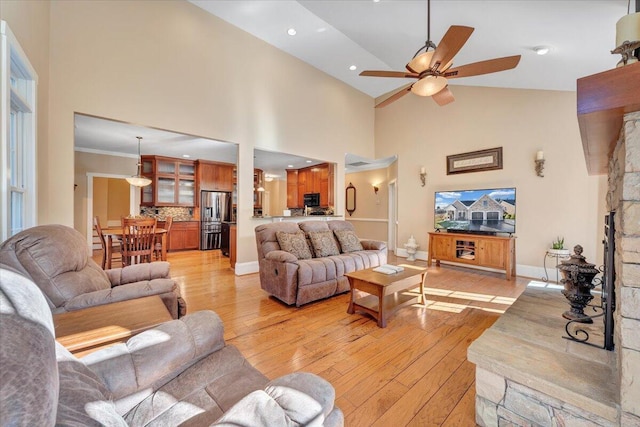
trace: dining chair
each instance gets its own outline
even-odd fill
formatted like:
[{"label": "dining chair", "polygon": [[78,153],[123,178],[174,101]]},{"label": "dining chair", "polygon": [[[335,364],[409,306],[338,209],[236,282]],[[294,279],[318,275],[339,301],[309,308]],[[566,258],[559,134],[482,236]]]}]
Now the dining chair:
[{"label": "dining chair", "polygon": [[155,241],[155,231],[157,222],[155,218],[122,218],[122,253],[123,265],[139,264],[145,262],[152,262],[153,253]]},{"label": "dining chair", "polygon": [[[122,255],[121,246],[120,242],[113,242],[110,249],[107,246],[107,240],[104,235],[100,223],[99,217],[95,216],[93,220],[94,228],[99,238],[102,249],[102,260],[101,265],[103,270],[112,268],[112,261],[118,261],[122,264]],[[109,258],[109,251],[111,256]]]},{"label": "dining chair", "polygon": [[[154,256],[156,260],[160,260],[162,255],[162,236],[157,234],[154,247]],[[164,227],[166,231],[165,241],[168,242],[170,232],[173,220],[171,216],[165,218],[165,223]]]}]

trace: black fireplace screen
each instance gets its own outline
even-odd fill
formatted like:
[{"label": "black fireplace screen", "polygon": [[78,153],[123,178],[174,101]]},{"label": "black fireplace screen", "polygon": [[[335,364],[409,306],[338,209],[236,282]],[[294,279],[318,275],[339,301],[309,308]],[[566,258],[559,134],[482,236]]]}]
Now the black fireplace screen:
[{"label": "black fireplace screen", "polygon": [[611,211],[605,218],[605,236],[603,241],[604,245],[604,257],[602,293],[602,302],[604,313],[604,349],[611,351],[614,349],[613,335],[614,324],[613,313],[615,310],[615,266],[614,262],[615,250],[615,233],[614,218],[615,212]]},{"label": "black fireplace screen", "polygon": [[603,241],[604,249],[604,261],[603,265],[600,269],[602,272],[602,279],[595,278],[594,281],[599,281],[601,286],[600,305],[589,305],[596,314],[587,317],[593,319],[602,317],[604,325],[604,341],[602,345],[599,345],[589,342],[590,334],[583,328],[584,324],[574,319],[566,323],[565,330],[567,335],[564,338],[605,349],[611,351],[614,349],[614,342],[613,338],[614,330],[614,321],[613,314],[615,310],[615,266],[614,262],[615,250],[615,231],[614,220],[615,212],[611,211],[605,218],[604,237]]}]

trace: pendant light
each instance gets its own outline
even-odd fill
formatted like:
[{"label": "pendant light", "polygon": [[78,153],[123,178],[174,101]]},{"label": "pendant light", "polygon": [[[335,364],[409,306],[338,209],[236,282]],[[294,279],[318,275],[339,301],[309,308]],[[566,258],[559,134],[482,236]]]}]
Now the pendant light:
[{"label": "pendant light", "polygon": [[137,175],[130,177],[126,178],[126,181],[130,184],[137,187],[142,187],[150,185],[152,182],[152,180],[148,178],[141,175],[141,166],[142,168],[140,149],[140,144],[142,137],[137,136],[138,142],[138,156],[137,171]]}]

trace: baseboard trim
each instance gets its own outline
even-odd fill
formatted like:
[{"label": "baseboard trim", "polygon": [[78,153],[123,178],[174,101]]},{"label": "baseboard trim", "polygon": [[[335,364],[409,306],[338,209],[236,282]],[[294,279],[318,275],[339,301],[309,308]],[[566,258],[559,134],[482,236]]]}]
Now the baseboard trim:
[{"label": "baseboard trim", "polygon": [[250,261],[252,262],[240,263],[236,262],[234,270],[235,271],[235,275],[240,276],[249,274],[258,273],[259,271],[259,265],[258,261]]},{"label": "baseboard trim", "polygon": [[[427,261],[428,260],[428,256],[426,251],[417,251],[415,255],[416,259]],[[407,250],[402,248],[396,248],[395,253],[397,256],[407,258],[408,256]]]},{"label": "baseboard trim", "polygon": [[[531,265],[516,264],[516,276],[521,277],[529,278],[540,281],[544,281],[545,271],[543,267],[529,266]],[[235,268],[235,275],[239,276],[251,274],[259,272],[259,265],[258,261],[250,261],[252,262],[240,263],[236,263]],[[495,272],[503,273],[505,271],[477,266],[470,266],[466,264],[449,262],[442,261],[442,264],[450,264],[456,266]],[[547,271],[549,282],[556,283],[555,267],[547,268]],[[428,259],[428,255],[426,251],[416,251],[416,259],[427,261]],[[397,248],[395,252],[397,256],[406,258],[408,255],[405,249]],[[561,278],[559,274],[558,279]]]},{"label": "baseboard trim", "polygon": [[[548,280],[544,280],[546,277],[544,268],[535,266],[520,264],[516,264],[516,276],[520,277],[529,278],[539,281],[556,283],[555,267],[548,267],[546,273],[549,275]],[[446,264],[473,269],[502,273],[505,271],[485,267],[445,261],[441,261],[441,264]],[[428,253],[425,251],[416,251],[416,259],[428,261]],[[395,253],[398,257],[408,257],[407,249],[400,248],[396,248]],[[562,278],[558,273],[558,281]]]}]

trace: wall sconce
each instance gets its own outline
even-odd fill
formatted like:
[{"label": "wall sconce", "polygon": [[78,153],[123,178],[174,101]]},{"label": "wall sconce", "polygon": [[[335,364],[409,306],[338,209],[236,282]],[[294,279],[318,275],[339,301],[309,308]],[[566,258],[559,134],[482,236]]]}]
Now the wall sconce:
[{"label": "wall sconce", "polygon": [[537,176],[542,177],[544,177],[543,171],[544,167],[545,160],[544,158],[544,154],[542,150],[541,150],[536,153],[535,165],[535,169]]},{"label": "wall sconce", "polygon": [[420,174],[421,185],[423,188],[426,184],[426,171],[425,167],[421,167]]},{"label": "wall sconce", "polygon": [[377,195],[379,190],[379,187],[375,185],[373,185],[373,189],[376,196]]}]

